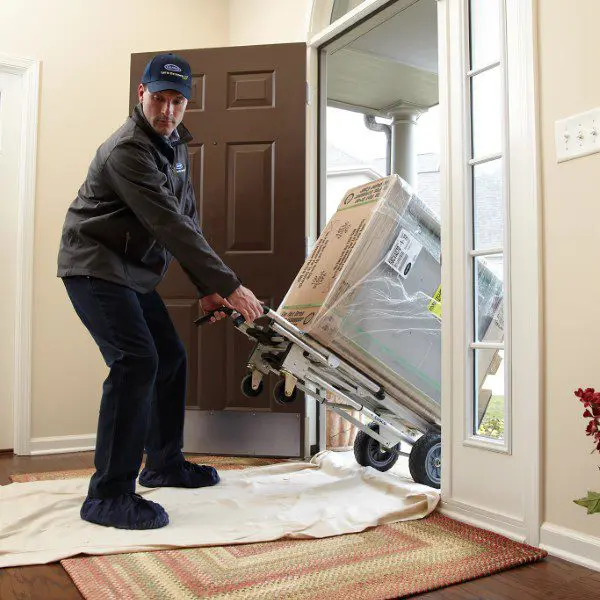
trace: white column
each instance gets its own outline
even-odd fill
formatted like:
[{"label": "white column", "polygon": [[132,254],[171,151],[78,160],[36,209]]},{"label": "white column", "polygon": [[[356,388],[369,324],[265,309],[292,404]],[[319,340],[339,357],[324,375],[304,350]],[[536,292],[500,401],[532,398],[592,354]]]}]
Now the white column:
[{"label": "white column", "polygon": [[392,172],[397,174],[414,188],[417,189],[418,177],[418,172],[416,138],[416,128],[418,118],[423,114],[424,110],[416,107],[400,107],[390,112],[393,119],[391,126],[392,127],[391,142],[391,156]]}]

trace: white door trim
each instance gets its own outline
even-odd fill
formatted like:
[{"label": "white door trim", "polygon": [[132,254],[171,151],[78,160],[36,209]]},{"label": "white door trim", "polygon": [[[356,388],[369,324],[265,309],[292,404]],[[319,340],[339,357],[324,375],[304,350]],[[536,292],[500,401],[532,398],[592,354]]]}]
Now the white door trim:
[{"label": "white door trim", "polygon": [[352,27],[357,22],[370,15],[375,11],[389,2],[391,0],[365,0],[355,8],[344,15],[333,23],[330,23],[330,18],[335,0],[314,0],[313,5],[310,22],[309,39],[309,46],[317,48],[338,35]]},{"label": "white door trim", "polygon": [[34,241],[34,221],[36,174],[37,136],[39,83],[40,62],[32,59],[0,54],[0,72],[15,74],[22,78],[24,99],[22,119],[22,131],[19,178],[17,249],[16,319],[15,332],[15,347],[13,412],[14,416],[14,450],[17,455],[30,454],[31,416],[31,380],[33,276]]},{"label": "white door trim", "polygon": [[511,276],[513,280],[511,291],[513,308],[511,318],[513,419],[515,414],[514,402],[525,402],[525,408],[518,430],[521,435],[521,443],[530,449],[530,458],[523,474],[524,500],[524,518],[528,543],[536,546],[540,544],[542,520],[543,458],[542,445],[543,341],[542,262],[543,258],[542,235],[542,216],[539,117],[537,36],[536,0],[505,0],[507,8],[507,53],[508,111],[511,116],[509,136],[512,144],[510,156],[510,180],[512,201],[511,216],[512,253]]}]

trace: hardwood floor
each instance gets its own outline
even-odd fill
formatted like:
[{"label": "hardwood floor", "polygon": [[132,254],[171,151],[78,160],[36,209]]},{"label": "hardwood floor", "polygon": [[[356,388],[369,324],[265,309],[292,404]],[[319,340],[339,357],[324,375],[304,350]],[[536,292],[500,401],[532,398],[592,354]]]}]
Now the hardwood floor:
[{"label": "hardwood floor", "polygon": [[[499,574],[446,588],[418,596],[419,600],[585,600],[600,598],[600,572],[595,572],[559,559],[551,557],[542,562],[506,571]],[[0,600],[74,600],[83,598],[59,563],[49,565],[0,569]],[[27,457],[16,457],[9,453],[0,454],[0,486],[9,483],[10,474],[58,470],[79,469],[93,466],[93,454],[88,453]]]},{"label": "hardwood floor", "polygon": [[[0,569],[0,600],[79,600],[83,598],[69,577],[59,563],[47,565]],[[93,466],[93,452],[40,456],[28,457],[17,457],[10,453],[0,453],[0,486],[9,483],[12,474],[88,468]]]}]

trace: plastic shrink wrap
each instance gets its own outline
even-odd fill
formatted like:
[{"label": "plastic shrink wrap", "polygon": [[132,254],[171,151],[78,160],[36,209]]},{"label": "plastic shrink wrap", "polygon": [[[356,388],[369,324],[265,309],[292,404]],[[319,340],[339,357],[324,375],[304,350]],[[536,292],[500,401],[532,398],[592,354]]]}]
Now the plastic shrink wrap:
[{"label": "plastic shrink wrap", "polygon": [[[441,382],[441,332],[442,300],[440,258],[440,232],[438,219],[399,176],[392,175],[349,190],[342,199],[336,212],[329,221],[286,295],[278,312],[289,321],[346,360],[382,386],[393,398],[432,421],[440,423]],[[502,296],[502,283],[485,267],[479,266],[479,288],[479,322],[485,329],[478,334],[484,340],[486,327],[499,327]]]}]

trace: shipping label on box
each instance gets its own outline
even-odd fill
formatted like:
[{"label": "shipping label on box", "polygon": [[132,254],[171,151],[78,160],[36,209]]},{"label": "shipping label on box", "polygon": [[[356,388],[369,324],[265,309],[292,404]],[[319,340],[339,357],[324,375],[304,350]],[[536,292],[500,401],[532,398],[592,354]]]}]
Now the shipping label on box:
[{"label": "shipping label on box", "polygon": [[404,279],[406,279],[423,247],[421,243],[413,236],[406,229],[402,228],[397,240],[384,261],[391,267]]}]

